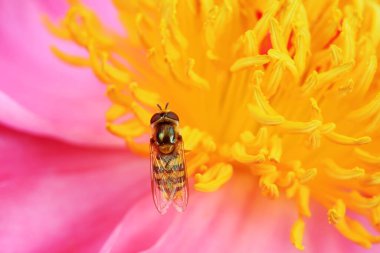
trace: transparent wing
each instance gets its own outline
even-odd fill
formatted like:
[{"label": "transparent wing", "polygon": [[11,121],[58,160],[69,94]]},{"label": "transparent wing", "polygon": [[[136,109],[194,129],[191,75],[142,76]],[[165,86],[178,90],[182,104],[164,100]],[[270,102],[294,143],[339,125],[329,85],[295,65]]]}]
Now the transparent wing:
[{"label": "transparent wing", "polygon": [[183,177],[177,177],[177,185],[179,185],[182,187],[177,187],[173,198],[173,204],[176,210],[180,212],[184,212],[187,206],[188,202],[188,182],[186,168],[185,158],[184,154],[185,152],[183,143],[182,138],[179,140],[177,153],[178,155],[178,163],[179,165],[177,169],[179,175],[183,173]]},{"label": "transparent wing", "polygon": [[169,180],[169,174],[166,168],[167,165],[165,161],[156,150],[155,146],[151,142],[150,147],[150,152],[151,158],[150,156],[151,179],[151,186],[153,198],[155,205],[157,209],[160,214],[164,214],[166,213],[175,194],[175,191],[170,192],[169,193],[165,187],[166,182]]}]

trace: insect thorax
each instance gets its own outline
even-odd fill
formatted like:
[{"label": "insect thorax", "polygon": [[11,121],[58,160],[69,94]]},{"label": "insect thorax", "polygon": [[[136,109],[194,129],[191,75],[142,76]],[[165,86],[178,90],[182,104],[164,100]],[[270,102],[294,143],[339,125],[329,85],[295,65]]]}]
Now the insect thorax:
[{"label": "insect thorax", "polygon": [[154,125],[154,129],[153,138],[155,141],[158,147],[158,149],[161,153],[165,154],[169,154],[173,152],[175,148],[178,137],[177,125],[173,122],[169,122],[163,121],[165,122],[158,122],[158,123]]}]

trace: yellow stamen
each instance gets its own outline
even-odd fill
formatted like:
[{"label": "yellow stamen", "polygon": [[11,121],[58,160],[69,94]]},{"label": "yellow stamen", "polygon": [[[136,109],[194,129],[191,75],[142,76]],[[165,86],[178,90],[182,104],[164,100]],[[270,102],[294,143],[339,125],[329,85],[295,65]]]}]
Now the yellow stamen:
[{"label": "yellow stamen", "polygon": [[363,120],[368,118],[379,112],[380,108],[380,93],[376,95],[373,100],[368,103],[368,104],[357,110],[354,111],[349,115],[353,118],[355,118],[359,120]]},{"label": "yellow stamen", "polygon": [[279,66],[284,67],[285,67],[291,72],[294,77],[298,78],[299,74],[296,66],[294,61],[293,60],[288,54],[275,49],[271,49],[269,50],[268,51],[268,55],[274,59],[278,60]]},{"label": "yellow stamen", "polygon": [[282,153],[282,144],[281,139],[277,136],[273,136],[271,140],[271,149],[269,154],[268,157],[271,160],[279,163]]},{"label": "yellow stamen", "polygon": [[231,165],[223,163],[219,163],[207,169],[207,171],[203,174],[196,174],[194,180],[195,178],[195,181],[194,188],[199,191],[207,192],[214,191],[218,189],[226,182],[230,179],[233,173],[233,169]]},{"label": "yellow stamen", "polygon": [[278,186],[274,183],[277,179],[279,175],[277,172],[273,172],[275,173],[268,174],[261,176],[259,181],[259,185],[263,194],[268,197],[272,199],[276,199],[279,198],[279,190]]},{"label": "yellow stamen", "polygon": [[280,125],[281,127],[285,129],[289,132],[294,133],[309,133],[321,126],[321,122],[317,120],[313,120],[309,122],[298,122],[286,121]]},{"label": "yellow stamen", "polygon": [[310,190],[308,187],[304,186],[300,186],[298,189],[298,204],[299,214],[305,217],[310,217],[311,215],[310,207],[309,206],[310,194]]},{"label": "yellow stamen", "polygon": [[332,60],[332,62],[334,66],[338,66],[338,65],[342,64],[343,60],[343,58],[342,49],[338,47],[335,45],[331,45],[330,48]]},{"label": "yellow stamen", "polygon": [[[92,54],[90,59],[92,59],[92,63],[98,68],[99,75],[100,75],[108,80],[114,84],[123,85],[126,83],[131,82],[131,78],[129,74],[124,72],[122,69],[118,69],[118,67],[113,65],[108,61],[110,61],[109,56],[108,54],[100,51],[97,51],[94,47],[92,53]],[[98,60],[97,55],[99,52],[100,56]]]},{"label": "yellow stamen", "polygon": [[280,51],[281,52],[287,52],[287,51],[284,39],[282,35],[283,31],[281,29],[279,24],[277,20],[273,18],[270,18],[269,21],[270,29],[271,41],[274,49],[276,49]]},{"label": "yellow stamen", "polygon": [[61,51],[61,50],[56,47],[52,46],[51,49],[55,56],[64,61],[72,65],[80,67],[86,67],[91,66],[89,59],[83,57],[70,55]]},{"label": "yellow stamen", "polygon": [[151,115],[145,110],[144,111],[143,107],[138,104],[134,102],[132,102],[131,105],[131,109],[135,115],[137,119],[141,122],[141,124],[145,126],[149,126],[150,119]]},{"label": "yellow stamen", "polygon": [[254,134],[253,136],[252,132],[248,131],[244,131],[240,136],[241,141],[245,144],[253,143],[255,139]]},{"label": "yellow stamen", "polygon": [[304,184],[308,182],[314,178],[317,174],[318,170],[316,168],[312,168],[312,169],[303,170],[298,177],[299,182],[302,184]]},{"label": "yellow stamen", "polygon": [[357,81],[357,84],[354,86],[358,87],[358,91],[361,97],[365,92],[366,92],[370,85],[373,80],[374,76],[376,72],[378,61],[376,56],[375,55],[371,55],[369,60],[365,67],[364,72]]},{"label": "yellow stamen", "polygon": [[340,199],[338,199],[335,204],[332,208],[328,210],[328,219],[329,223],[335,225],[339,223],[344,219],[346,211],[346,208],[344,202]]},{"label": "yellow stamen", "polygon": [[328,169],[325,170],[326,174],[333,178],[335,178],[341,180],[348,180],[362,177],[365,173],[364,169],[356,167],[357,168],[350,169],[346,169],[339,166],[333,161],[331,160],[326,160],[325,163],[328,168]]},{"label": "yellow stamen", "polygon": [[191,175],[195,174],[196,170],[200,168],[203,164],[206,164],[209,160],[209,156],[205,153],[200,153],[195,156],[189,159],[188,158],[188,163],[187,170],[189,175]]},{"label": "yellow stamen", "polygon": [[380,224],[380,205],[377,206],[371,209],[371,214],[372,222],[377,226],[379,226]]},{"label": "yellow stamen", "polygon": [[370,248],[371,246],[371,238],[369,238],[365,235],[361,229],[354,225],[351,227],[347,221],[351,219],[345,218],[340,222],[334,225],[340,233],[344,236],[357,243],[365,248]]},{"label": "yellow stamen", "polygon": [[368,175],[368,176],[365,181],[366,184],[369,185],[380,185],[380,172],[375,172],[375,173]]},{"label": "yellow stamen", "polygon": [[141,135],[146,132],[146,127],[142,126],[140,122],[135,120],[130,120],[126,122],[121,124],[107,124],[107,129],[114,134],[121,137],[126,138],[132,138],[137,137]]},{"label": "yellow stamen", "polygon": [[161,104],[161,100],[159,95],[156,93],[147,91],[143,89],[135,82],[131,82],[129,85],[129,90],[130,88],[131,93],[137,101],[139,101],[144,104],[153,107],[157,105],[157,104]]},{"label": "yellow stamen", "polygon": [[[187,126],[184,126],[182,130],[182,135],[184,139],[188,140],[189,141],[185,142],[185,150],[193,150],[197,148],[201,143],[201,142],[206,140],[207,141],[207,134],[204,133],[199,130],[200,129],[191,128]],[[205,144],[210,143],[208,144],[212,145],[212,143],[210,144],[211,140],[208,140],[209,141]]]},{"label": "yellow stamen", "polygon": [[107,122],[111,122],[117,119],[126,114],[127,111],[125,107],[122,106],[117,104],[113,104],[108,110],[106,114],[106,120]]},{"label": "yellow stamen", "polygon": [[[259,85],[254,85],[253,88],[253,98],[257,105],[264,113],[272,115],[277,115],[275,116],[281,117],[270,105],[267,99],[262,92]],[[255,76],[257,80],[261,79],[261,78],[262,72],[257,72],[255,71],[256,76]],[[260,81],[256,81],[257,84],[261,83],[261,80]]]},{"label": "yellow stamen", "polygon": [[360,145],[369,143],[372,140],[371,137],[367,136],[356,138],[351,137],[336,133],[337,132],[329,132],[331,133],[326,133],[325,136],[330,140],[339,144],[346,145]]},{"label": "yellow stamen", "polygon": [[298,218],[296,222],[293,225],[291,231],[290,239],[293,244],[296,248],[300,250],[304,250],[303,242],[303,238],[305,227],[305,223],[303,219],[302,218]]},{"label": "yellow stamen", "polygon": [[247,68],[255,66],[260,66],[265,64],[269,62],[270,60],[270,58],[266,55],[256,55],[258,56],[253,56],[241,58],[236,61],[231,67],[230,70],[233,72]]},{"label": "yellow stamen", "polygon": [[284,119],[282,116],[278,115],[272,115],[266,114],[263,110],[256,106],[251,104],[249,104],[248,107],[249,110],[254,119],[259,123],[263,124],[264,125],[277,125],[282,123],[283,121],[284,123]]},{"label": "yellow stamen", "polygon": [[238,161],[244,163],[253,163],[260,162],[264,161],[265,157],[264,156],[260,154],[256,155],[252,155],[247,153],[244,146],[238,142],[233,145],[231,150],[232,154],[233,157]]},{"label": "yellow stamen", "polygon": [[378,206],[380,203],[380,195],[373,196],[369,198],[363,196],[356,191],[353,191],[350,195],[352,202],[355,206],[359,206],[358,207],[363,209],[372,208]]},{"label": "yellow stamen", "polygon": [[338,80],[338,78],[339,78],[348,72],[353,68],[354,64],[353,62],[349,62],[336,67],[328,71],[322,73],[318,75],[318,84],[321,88],[323,86],[331,83]]},{"label": "yellow stamen", "polygon": [[372,243],[376,243],[380,242],[380,236],[375,236],[370,233],[361,223],[355,220],[347,218],[347,222],[350,228],[355,231],[364,238],[365,238],[368,240]]}]

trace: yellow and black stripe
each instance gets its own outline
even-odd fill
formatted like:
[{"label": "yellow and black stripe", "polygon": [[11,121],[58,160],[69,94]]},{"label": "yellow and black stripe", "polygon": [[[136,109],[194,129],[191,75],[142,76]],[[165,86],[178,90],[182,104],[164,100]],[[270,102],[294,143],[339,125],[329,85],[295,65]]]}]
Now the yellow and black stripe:
[{"label": "yellow and black stripe", "polygon": [[177,156],[167,157],[161,157],[155,161],[153,167],[154,175],[154,179],[160,190],[165,192],[168,194],[172,193],[173,191],[177,192],[181,190],[185,186],[186,180],[185,166],[182,160],[178,154]]}]

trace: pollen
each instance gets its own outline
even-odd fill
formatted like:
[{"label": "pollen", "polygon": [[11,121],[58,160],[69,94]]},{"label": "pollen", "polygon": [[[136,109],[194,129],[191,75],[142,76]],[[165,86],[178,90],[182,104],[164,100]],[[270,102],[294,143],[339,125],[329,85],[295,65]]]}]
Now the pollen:
[{"label": "pollen", "polygon": [[353,1],[311,1],[289,0],[249,1],[147,1],[113,1],[125,34],[101,22],[96,13],[79,1],[71,0],[69,9],[64,19],[55,24],[44,17],[43,22],[53,35],[76,45],[84,51],[80,56],[52,46],[52,52],[63,61],[74,66],[90,68],[105,85],[106,94],[112,104],[105,117],[107,130],[125,141],[129,149],[143,156],[149,156],[149,145],[147,137],[150,133],[149,119],[156,110],[155,105],[169,101],[172,108],[179,116],[185,146],[187,167],[195,190],[206,192],[216,191],[238,174],[244,175],[256,186],[264,196],[274,200],[284,197],[294,202],[298,216],[290,230],[290,240],[298,250],[306,249],[303,240],[308,222],[313,216],[310,206],[311,201],[318,203],[326,209],[326,221],[349,240],[366,248],[379,241],[380,219],[380,90],[378,63],[380,44],[380,4],[372,0]]}]

